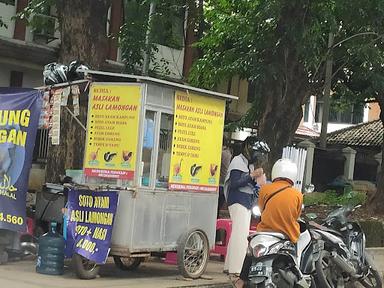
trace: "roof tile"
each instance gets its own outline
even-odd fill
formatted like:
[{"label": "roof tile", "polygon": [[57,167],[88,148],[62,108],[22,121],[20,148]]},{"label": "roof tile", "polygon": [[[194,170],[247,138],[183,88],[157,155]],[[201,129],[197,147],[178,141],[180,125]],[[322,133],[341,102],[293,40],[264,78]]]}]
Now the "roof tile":
[{"label": "roof tile", "polygon": [[380,147],[383,142],[383,134],[384,130],[381,120],[375,120],[375,121],[364,123],[333,132],[327,135],[327,144],[340,144],[352,146],[369,146]]}]

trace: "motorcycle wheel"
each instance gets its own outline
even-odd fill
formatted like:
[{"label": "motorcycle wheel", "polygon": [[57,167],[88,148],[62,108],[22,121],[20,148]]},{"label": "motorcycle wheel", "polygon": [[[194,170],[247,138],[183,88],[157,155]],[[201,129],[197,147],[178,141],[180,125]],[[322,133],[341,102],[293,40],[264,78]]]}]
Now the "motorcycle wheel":
[{"label": "motorcycle wheel", "polygon": [[343,276],[339,275],[337,267],[334,265],[330,258],[331,257],[329,251],[323,250],[320,254],[318,261],[316,263],[316,267],[317,281],[318,287],[327,288],[331,288],[338,287],[338,279]]},{"label": "motorcycle wheel", "polygon": [[75,253],[72,258],[72,262],[75,269],[74,269],[76,274],[78,278],[83,279],[93,279],[97,277],[100,267],[96,263],[92,262],[91,261],[76,253]]},{"label": "motorcycle wheel", "polygon": [[365,256],[365,260],[368,266],[369,266],[368,273],[364,278],[360,279],[359,280],[359,281],[364,287],[369,288],[381,288],[382,286],[382,281],[380,275],[375,266],[373,260],[370,256],[366,254]]}]

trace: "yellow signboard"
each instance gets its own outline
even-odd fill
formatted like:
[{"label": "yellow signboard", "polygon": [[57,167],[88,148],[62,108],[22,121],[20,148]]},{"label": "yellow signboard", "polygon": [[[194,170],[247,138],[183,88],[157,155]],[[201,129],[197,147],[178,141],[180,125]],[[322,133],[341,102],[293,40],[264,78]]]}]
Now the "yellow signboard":
[{"label": "yellow signboard", "polygon": [[134,175],[137,151],[139,120],[141,97],[141,85],[96,84],[91,85],[90,91],[87,127],[87,136],[84,169],[84,175],[92,177],[100,177],[132,180]]},{"label": "yellow signboard", "polygon": [[169,189],[174,190],[185,190],[213,192],[217,191],[219,183],[222,142],[225,107],[225,100],[218,99],[194,94],[177,91],[175,97],[175,106],[174,129],[171,159]]}]

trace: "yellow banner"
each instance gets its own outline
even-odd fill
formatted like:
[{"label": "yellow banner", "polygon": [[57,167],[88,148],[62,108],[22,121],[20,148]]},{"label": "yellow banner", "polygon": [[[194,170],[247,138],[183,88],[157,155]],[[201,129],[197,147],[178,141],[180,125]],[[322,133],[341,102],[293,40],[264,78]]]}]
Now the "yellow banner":
[{"label": "yellow banner", "polygon": [[123,179],[133,180],[134,175],[137,151],[139,120],[141,97],[141,85],[96,84],[91,85],[90,91],[87,127],[87,136],[84,169],[85,176]]},{"label": "yellow banner", "polygon": [[185,190],[213,192],[217,191],[219,183],[221,154],[225,107],[225,100],[215,98],[177,91],[175,97],[174,133],[173,138],[170,171],[169,189],[174,190]]}]

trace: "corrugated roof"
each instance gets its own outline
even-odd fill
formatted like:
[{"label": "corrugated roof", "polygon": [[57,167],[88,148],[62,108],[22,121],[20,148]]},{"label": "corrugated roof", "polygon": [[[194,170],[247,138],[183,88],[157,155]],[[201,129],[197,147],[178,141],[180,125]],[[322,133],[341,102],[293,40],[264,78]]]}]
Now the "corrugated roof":
[{"label": "corrugated roof", "polygon": [[383,125],[380,119],[375,121],[364,123],[333,132],[327,135],[327,144],[339,144],[351,146],[360,146],[381,147],[383,140]]}]

